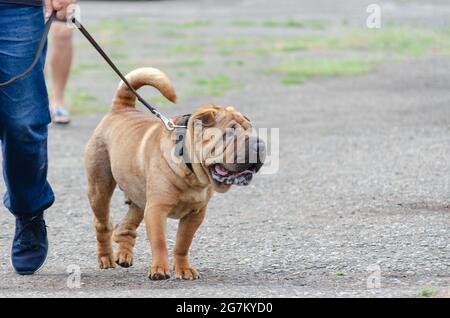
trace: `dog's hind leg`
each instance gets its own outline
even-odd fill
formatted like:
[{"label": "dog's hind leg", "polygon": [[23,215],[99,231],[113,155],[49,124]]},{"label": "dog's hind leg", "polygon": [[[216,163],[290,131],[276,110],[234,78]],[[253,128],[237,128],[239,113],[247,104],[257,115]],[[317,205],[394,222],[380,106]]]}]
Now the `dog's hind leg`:
[{"label": "dog's hind leg", "polygon": [[97,145],[91,140],[88,145],[86,151],[85,161],[88,183],[88,194],[90,205],[94,214],[94,224],[96,232],[97,244],[97,255],[99,267],[105,269],[114,267],[114,262],[112,246],[112,236],[113,226],[110,220],[110,203],[116,184],[111,171],[108,155],[105,148]]},{"label": "dog's hind leg", "polygon": [[129,211],[119,225],[117,225],[114,231],[113,236],[114,241],[118,244],[115,255],[115,262],[122,267],[128,267],[132,266],[133,262],[133,250],[137,236],[136,231],[142,221],[144,215],[144,211],[133,203],[129,202]]}]

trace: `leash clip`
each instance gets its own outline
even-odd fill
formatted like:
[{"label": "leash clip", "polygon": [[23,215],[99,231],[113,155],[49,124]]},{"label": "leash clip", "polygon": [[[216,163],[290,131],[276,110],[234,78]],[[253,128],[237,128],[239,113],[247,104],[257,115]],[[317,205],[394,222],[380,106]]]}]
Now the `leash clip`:
[{"label": "leash clip", "polygon": [[155,114],[163,123],[165,126],[167,130],[172,131],[176,129],[177,128],[187,128],[187,126],[180,125],[176,125],[171,119],[169,119],[157,111],[156,110]]}]

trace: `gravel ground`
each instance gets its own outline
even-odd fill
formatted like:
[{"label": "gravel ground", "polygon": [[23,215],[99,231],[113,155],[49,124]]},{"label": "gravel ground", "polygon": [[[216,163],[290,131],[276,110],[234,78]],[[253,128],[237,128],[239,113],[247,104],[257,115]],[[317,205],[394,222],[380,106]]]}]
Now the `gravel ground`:
[{"label": "gravel ground", "polygon": [[[146,276],[151,257],[143,226],[139,231],[133,268],[101,271],[96,265],[94,232],[87,200],[82,158],[84,145],[102,115],[77,116],[69,127],[51,127],[49,144],[50,158],[50,179],[57,196],[57,203],[46,213],[52,250],[46,266],[35,276],[23,277],[13,274],[9,262],[9,250],[14,228],[12,216],[3,208],[0,221],[0,297],[103,297],[107,296],[128,297],[318,297],[413,297],[426,286],[442,296],[450,294],[450,108],[450,57],[436,55],[426,58],[384,63],[371,74],[357,76],[309,80],[302,86],[274,85],[273,78],[244,76],[246,84],[242,90],[230,92],[218,99],[224,104],[233,104],[250,116],[258,127],[279,128],[279,171],[274,174],[259,175],[249,187],[233,189],[225,195],[216,194],[210,204],[206,220],[200,229],[191,249],[192,260],[202,275],[202,279],[194,282],[171,280],[157,282],[149,281]],[[282,2],[270,1],[235,1],[236,17],[280,16],[287,11],[323,19],[334,19],[336,15],[354,17],[355,6],[362,1],[349,1],[356,5],[336,8],[335,1],[317,1],[308,5],[286,0]],[[185,1],[130,4],[125,10],[120,4],[82,3],[87,24],[98,15],[131,15],[143,12],[164,19],[178,19],[200,14],[199,5],[190,5]],[[449,17],[449,5],[442,1],[432,1],[416,17],[421,2],[411,1],[407,6],[410,10],[394,10],[401,2],[385,2],[394,18],[438,24]],[[71,85],[94,85],[100,94],[111,96],[117,81],[112,76],[104,85],[93,80],[74,79]],[[164,109],[170,115],[192,111],[202,98],[188,98],[178,106]],[[68,271],[72,266],[81,268],[81,288],[68,288]],[[228,7],[204,6],[203,14],[211,18],[223,19]],[[113,217],[117,221],[125,210],[122,193],[118,192],[113,199]],[[382,288],[367,289],[369,275],[377,275],[378,269]],[[169,249],[173,246],[176,222],[169,221]]]}]

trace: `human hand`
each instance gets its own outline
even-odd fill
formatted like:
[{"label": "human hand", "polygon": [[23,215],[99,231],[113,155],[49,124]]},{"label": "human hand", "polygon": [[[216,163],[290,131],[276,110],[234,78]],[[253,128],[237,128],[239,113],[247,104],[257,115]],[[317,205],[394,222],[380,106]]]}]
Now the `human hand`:
[{"label": "human hand", "polygon": [[70,13],[67,12],[67,7],[72,4],[73,4],[77,1],[75,0],[45,0],[45,18],[49,18],[51,14],[55,11],[57,12],[56,16],[57,18],[62,20],[68,18]]}]

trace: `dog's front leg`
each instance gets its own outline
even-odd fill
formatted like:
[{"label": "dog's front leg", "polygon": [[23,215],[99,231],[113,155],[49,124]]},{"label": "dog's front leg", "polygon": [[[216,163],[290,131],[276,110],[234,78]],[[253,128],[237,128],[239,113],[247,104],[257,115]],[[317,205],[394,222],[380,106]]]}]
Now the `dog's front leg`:
[{"label": "dog's front leg", "polygon": [[176,276],[176,278],[193,280],[199,278],[199,274],[196,269],[191,266],[189,260],[188,255],[190,246],[196,231],[201,224],[204,218],[205,214],[206,208],[203,208],[196,213],[190,214],[181,219],[179,223],[177,234],[176,244],[174,250],[174,269]]},{"label": "dog's front leg", "polygon": [[150,240],[152,251],[152,262],[148,277],[152,280],[162,280],[170,278],[170,271],[168,255],[166,243],[166,230],[167,216],[171,208],[166,205],[154,204],[153,205],[146,207],[144,215],[148,239]]}]

